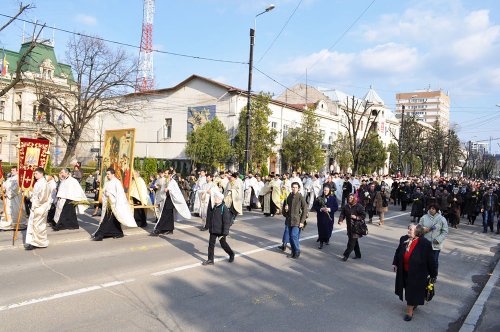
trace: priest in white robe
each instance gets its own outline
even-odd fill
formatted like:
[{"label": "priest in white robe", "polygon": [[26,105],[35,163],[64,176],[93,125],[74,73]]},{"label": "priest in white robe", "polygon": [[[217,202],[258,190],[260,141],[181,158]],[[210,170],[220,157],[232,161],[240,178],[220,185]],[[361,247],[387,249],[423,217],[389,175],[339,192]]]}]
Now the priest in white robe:
[{"label": "priest in white robe", "polygon": [[281,205],[281,188],[279,179],[273,178],[264,186],[260,192],[261,195],[263,195],[263,212],[265,216],[274,216],[275,214],[279,214]]},{"label": "priest in white robe", "polygon": [[239,179],[239,174],[236,172],[229,177],[229,181],[225,190],[224,195],[225,196],[224,201],[225,205],[229,208],[234,218],[238,215],[243,214],[242,197],[243,188],[241,179]]},{"label": "priest in white robe", "polygon": [[124,235],[121,225],[129,227],[138,227],[134,219],[132,210],[126,196],[121,182],[116,177],[114,168],[109,167],[106,172],[106,180],[103,191],[102,200],[102,209],[101,220],[98,228],[91,238],[94,241],[102,241],[105,237],[122,238]]},{"label": "priest in white robe", "polygon": [[248,211],[251,211],[252,207],[256,207],[255,202],[256,193],[257,181],[255,177],[254,177],[252,173],[249,173],[247,177],[246,177],[243,185],[244,191],[244,193],[243,206],[247,208]]},{"label": "priest in white robe", "polygon": [[27,227],[25,243],[25,250],[32,250],[36,248],[44,248],[48,246],[49,242],[47,236],[47,217],[50,206],[50,200],[51,192],[47,181],[44,176],[45,174],[43,168],[39,167],[35,169],[34,174],[36,181],[32,191],[29,195],[31,199],[31,209]]},{"label": "priest in white robe", "polygon": [[204,170],[199,171],[199,177],[194,187],[193,186],[194,195],[193,214],[197,214],[200,215],[201,205],[201,193],[200,191],[203,185],[207,182],[206,179],[206,174]]},{"label": "priest in white robe", "polygon": [[206,180],[207,182],[203,185],[199,191],[201,197],[200,216],[202,220],[202,224],[200,228],[201,232],[202,231],[208,230],[206,222],[208,213],[213,207],[214,202],[211,198],[214,191],[218,191],[217,185],[213,182],[213,176],[210,174],[206,174]]},{"label": "priest in white robe", "polygon": [[77,209],[79,214],[83,214],[88,205],[79,204],[75,207],[74,202],[78,202],[87,201],[87,198],[83,189],[77,179],[71,176],[70,169],[64,168],[59,172],[60,182],[57,192],[57,199],[53,230],[56,231],[67,229],[79,229],[79,226],[77,216]]},{"label": "priest in white robe", "polygon": [[[134,170],[134,176],[131,183],[130,188],[130,196],[135,206],[149,206],[153,203],[150,201],[149,190],[144,180],[140,175],[140,173],[136,170]],[[147,227],[147,216],[148,208],[140,208],[136,207],[134,210],[134,218],[137,224],[137,226],[142,228]]]},{"label": "priest in white robe", "polygon": [[[14,230],[18,219],[21,203],[22,198],[22,194],[19,188],[18,177],[18,171],[17,166],[13,166],[10,173],[10,177],[5,180],[2,185],[2,189],[6,193],[4,194],[5,200],[5,212],[2,216],[0,223],[0,230]],[[26,229],[26,220],[22,213],[20,222],[19,229],[23,230]]]},{"label": "priest in white robe", "polygon": [[167,178],[163,185],[159,190],[160,194],[156,203],[158,206],[160,212],[158,220],[151,235],[153,236],[157,236],[161,234],[173,234],[175,227],[176,214],[178,214],[185,219],[191,219],[191,213],[176,181],[171,177],[173,175],[166,173]]}]

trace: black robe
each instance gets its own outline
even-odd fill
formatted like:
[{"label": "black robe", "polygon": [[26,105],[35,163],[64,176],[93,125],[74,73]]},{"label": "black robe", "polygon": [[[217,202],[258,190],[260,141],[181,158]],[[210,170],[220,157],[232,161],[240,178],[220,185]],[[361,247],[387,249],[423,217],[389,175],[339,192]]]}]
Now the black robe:
[{"label": "black robe", "polygon": [[165,202],[161,214],[160,218],[153,229],[162,233],[174,230],[175,214],[174,215],[175,208],[171,198],[169,192],[167,192]]},{"label": "black robe", "polygon": [[313,208],[317,213],[318,242],[330,243],[329,242],[332,234],[334,222],[334,214],[338,209],[338,204],[335,196],[333,195],[328,196],[325,207],[330,208],[330,212],[322,212],[320,211],[323,206],[322,202],[326,198],[322,195],[316,199],[313,205]]},{"label": "black robe", "polygon": [[74,201],[67,199],[66,199],[59,218],[58,222],[57,222],[55,227],[59,230],[68,229],[79,229],[78,219],[77,218],[76,209],[75,205],[71,204]]},{"label": "black robe", "polygon": [[[134,218],[136,222],[138,227],[147,227],[146,214],[146,209],[142,208],[134,208]],[[142,205],[142,203],[137,199],[133,197],[132,196],[133,204],[136,205]]]},{"label": "black robe", "polygon": [[403,292],[408,305],[423,305],[425,300],[426,291],[426,287],[428,283],[428,276],[434,279],[437,275],[437,269],[432,246],[430,242],[425,237],[420,237],[411,254],[409,260],[409,268],[407,273],[404,272],[404,254],[406,250],[406,243],[403,243],[410,238],[406,235],[400,238],[399,245],[394,255],[393,264],[397,267],[395,285],[395,294],[399,296],[400,300],[403,301]]},{"label": "black robe", "polygon": [[98,229],[94,234],[94,238],[117,237],[123,237],[123,233],[120,222],[118,221],[113,213],[111,208],[106,209],[106,213]]}]

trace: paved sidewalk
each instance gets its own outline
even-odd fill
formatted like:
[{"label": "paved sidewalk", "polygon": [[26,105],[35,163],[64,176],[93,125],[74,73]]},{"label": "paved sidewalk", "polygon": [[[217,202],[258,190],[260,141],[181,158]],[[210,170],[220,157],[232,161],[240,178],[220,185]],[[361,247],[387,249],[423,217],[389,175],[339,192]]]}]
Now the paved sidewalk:
[{"label": "paved sidewalk", "polygon": [[[493,332],[500,331],[500,319],[498,315],[500,311],[500,264],[498,264],[498,257],[500,254],[498,251],[495,256],[496,265],[486,284],[465,320],[459,332]],[[500,246],[496,246],[498,250]]]}]

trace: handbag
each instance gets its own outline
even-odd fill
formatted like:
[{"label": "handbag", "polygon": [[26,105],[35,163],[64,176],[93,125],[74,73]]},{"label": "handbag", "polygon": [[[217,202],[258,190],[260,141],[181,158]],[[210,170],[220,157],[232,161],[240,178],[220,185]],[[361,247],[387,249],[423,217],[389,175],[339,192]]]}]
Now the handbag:
[{"label": "handbag", "polygon": [[435,294],[435,280],[431,279],[433,278],[428,278],[428,280],[426,288],[425,300],[428,302],[431,301]]},{"label": "handbag", "polygon": [[368,228],[364,220],[354,220],[353,223],[354,233],[358,234],[359,235],[364,236],[368,235]]}]

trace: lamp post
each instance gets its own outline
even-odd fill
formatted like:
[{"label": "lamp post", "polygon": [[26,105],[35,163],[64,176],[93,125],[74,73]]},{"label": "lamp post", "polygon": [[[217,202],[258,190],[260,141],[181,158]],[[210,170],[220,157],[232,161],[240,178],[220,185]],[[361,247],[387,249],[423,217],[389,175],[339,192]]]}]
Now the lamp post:
[{"label": "lamp post", "polygon": [[250,28],[250,46],[249,63],[248,86],[247,94],[248,98],[247,103],[246,126],[245,156],[244,161],[244,169],[245,175],[248,171],[249,165],[249,156],[250,134],[250,130],[251,108],[251,93],[252,85],[253,63],[253,54],[255,34],[256,25],[256,21],[257,17],[270,11],[276,7],[272,3],[262,12],[256,15],[254,19],[254,28]]},{"label": "lamp post", "polygon": [[402,112],[400,130],[399,135],[398,154],[398,173],[401,173],[402,167],[402,160],[401,156],[402,152],[402,141],[403,137],[404,119],[405,105],[402,105]]}]

